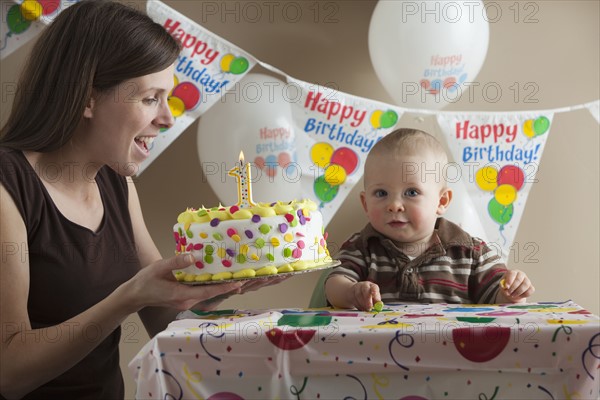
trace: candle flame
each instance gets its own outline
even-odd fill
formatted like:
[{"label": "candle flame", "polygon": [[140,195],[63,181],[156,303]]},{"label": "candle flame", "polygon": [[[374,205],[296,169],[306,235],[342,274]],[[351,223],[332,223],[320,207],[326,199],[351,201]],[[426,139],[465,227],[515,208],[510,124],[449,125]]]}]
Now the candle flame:
[{"label": "candle flame", "polygon": [[240,151],[239,159],[240,163],[242,163],[243,165],[245,158],[244,160],[244,155],[243,151]]}]

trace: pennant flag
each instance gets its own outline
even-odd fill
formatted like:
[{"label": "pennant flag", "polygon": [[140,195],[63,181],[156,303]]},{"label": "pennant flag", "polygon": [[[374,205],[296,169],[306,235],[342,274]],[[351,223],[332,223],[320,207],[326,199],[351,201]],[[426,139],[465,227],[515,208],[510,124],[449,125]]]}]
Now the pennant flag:
[{"label": "pennant flag", "polygon": [[588,109],[597,122],[600,123],[600,100],[597,100],[597,101],[589,103],[587,106]]},{"label": "pennant flag", "polygon": [[545,143],[548,137],[553,117],[552,112],[544,111],[542,115],[534,112],[514,113],[471,113],[439,114],[437,119],[453,157],[457,165],[457,171],[448,172],[448,179],[462,182],[474,205],[489,243],[507,257],[516,235],[519,223],[523,214],[529,191],[535,181]]},{"label": "pennant flag", "polygon": [[326,225],[329,222],[350,191],[362,175],[364,162],[368,153],[376,142],[393,130],[402,115],[400,108],[347,94],[325,87],[305,82],[288,77],[288,83],[298,88],[298,96],[294,98],[292,109],[296,132],[296,146],[298,162],[302,171],[302,186],[304,196],[312,199],[318,204]]},{"label": "pennant flag", "polygon": [[156,22],[162,25],[171,35],[182,43],[183,49],[175,63],[174,89],[170,95],[169,104],[172,113],[175,118],[175,124],[170,128],[162,132],[153,142],[150,155],[139,167],[138,175],[142,173],[181,133],[201,115],[220,99],[223,94],[228,90],[256,65],[256,61],[254,57],[235,46],[208,31],[196,23],[158,0],[152,0],[147,2],[147,13]]},{"label": "pennant flag", "polygon": [[0,29],[0,58],[2,60],[35,37],[62,11],[79,0],[38,0],[34,1],[30,0],[15,2],[14,4],[2,2]]}]

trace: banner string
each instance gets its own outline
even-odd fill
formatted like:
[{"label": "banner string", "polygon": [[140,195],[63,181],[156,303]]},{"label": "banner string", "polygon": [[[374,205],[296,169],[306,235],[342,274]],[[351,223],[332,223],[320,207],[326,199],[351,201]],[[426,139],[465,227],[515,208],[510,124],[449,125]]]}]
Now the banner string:
[{"label": "banner string", "polygon": [[[433,110],[413,108],[407,108],[393,104],[388,104],[392,107],[398,108],[404,113],[431,115],[463,115],[466,113],[474,115],[484,115],[505,114],[509,113],[513,114],[530,113],[541,113],[539,114],[552,113],[554,114],[559,113],[570,112],[586,108],[587,109],[596,104],[600,104],[600,99],[575,105],[562,107],[551,109],[534,110],[504,111],[451,111]],[[295,80],[300,80],[292,77],[283,71],[265,62],[259,60],[255,58],[258,64],[264,68],[272,72],[287,78],[291,78]],[[354,95],[350,95],[356,98],[367,101],[373,101],[383,103],[377,100]],[[346,93],[330,88],[331,89],[342,94],[346,94]]]}]

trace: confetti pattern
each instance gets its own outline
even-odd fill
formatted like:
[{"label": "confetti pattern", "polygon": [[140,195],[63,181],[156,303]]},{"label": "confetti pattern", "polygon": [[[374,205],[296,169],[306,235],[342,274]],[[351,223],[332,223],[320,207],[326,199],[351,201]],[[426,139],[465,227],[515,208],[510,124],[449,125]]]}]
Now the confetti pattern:
[{"label": "confetti pattern", "polygon": [[138,398],[272,399],[391,398],[406,400],[450,399],[597,399],[600,391],[600,319],[570,300],[565,302],[475,306],[440,304],[423,305],[385,304],[381,311],[366,312],[326,309],[226,310],[208,312],[185,312],[164,331],[148,342],[128,366],[136,378]]}]

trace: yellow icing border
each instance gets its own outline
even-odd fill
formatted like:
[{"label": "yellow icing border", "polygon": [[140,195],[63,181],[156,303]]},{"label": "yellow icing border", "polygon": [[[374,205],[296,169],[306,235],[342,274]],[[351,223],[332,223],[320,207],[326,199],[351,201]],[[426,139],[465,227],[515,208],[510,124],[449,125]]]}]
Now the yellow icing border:
[{"label": "yellow icing border", "polygon": [[281,273],[286,273],[306,270],[318,267],[322,265],[327,264],[332,261],[324,258],[316,262],[311,261],[301,260],[286,264],[283,264],[277,267],[273,265],[264,266],[256,270],[249,268],[234,272],[221,272],[214,274],[209,273],[193,274],[182,271],[177,271],[173,273],[177,281],[182,282],[195,282],[218,281],[224,281],[232,279],[237,279],[250,278],[262,276],[272,276]]},{"label": "yellow icing border", "polygon": [[[271,205],[273,203],[260,203],[248,209],[244,208],[237,208],[237,206],[220,206],[208,209],[203,206],[199,209],[189,208],[178,215],[177,222],[183,224],[200,223],[207,223],[216,218],[223,221],[233,219],[250,219],[254,215],[258,215],[262,217],[268,217],[278,215],[284,215],[301,209],[306,217],[308,212],[317,210],[318,206],[315,202],[309,199],[303,199],[301,200],[295,200],[288,202],[277,202]],[[235,212],[230,212],[233,207]]]}]

